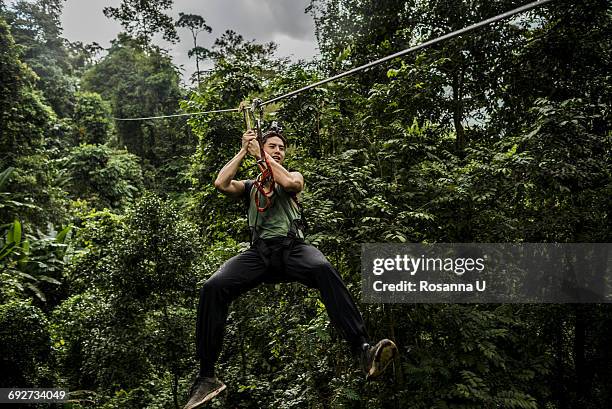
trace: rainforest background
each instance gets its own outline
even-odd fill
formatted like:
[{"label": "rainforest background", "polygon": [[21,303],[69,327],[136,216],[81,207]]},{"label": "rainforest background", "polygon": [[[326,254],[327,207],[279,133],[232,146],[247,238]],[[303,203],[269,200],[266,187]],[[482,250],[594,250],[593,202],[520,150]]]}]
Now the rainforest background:
[{"label": "rainforest background", "polygon": [[[206,16],[186,15],[175,21],[166,13],[172,0],[124,0],[119,8],[105,8],[105,14],[125,27],[108,49],[63,39],[60,23],[62,0],[0,1],[0,333],[1,387],[62,387],[74,392],[65,408],[181,408],[197,370],[194,335],[199,287],[224,261],[249,246],[244,208],[215,192],[212,182],[221,166],[238,151],[244,124],[237,113],[124,122],[111,119],[230,108],[254,97],[270,98],[519,6],[520,1],[313,0],[305,11],[315,19],[320,59],[294,62],[275,56],[275,43],[261,44],[230,30],[219,34]],[[360,300],[360,245],[369,242],[610,242],[612,7],[604,0],[559,1],[283,101],[266,111],[266,121],[280,120],[290,141],[288,166],[303,173],[307,184],[302,198],[310,228],[308,241],[317,246],[338,269],[356,299]],[[400,346],[401,358],[381,382],[365,382],[345,343],[331,326],[318,294],[296,284],[261,287],[232,304],[218,373],[230,392],[209,405],[214,408],[493,408],[600,409],[612,403],[612,310],[609,304],[359,304],[372,338],[390,337]],[[171,41],[194,41],[191,57],[214,68],[196,71],[186,85],[167,51],[151,43],[156,33]],[[198,47],[197,34],[217,36],[213,48]],[[238,177],[253,177],[255,169],[249,161]]]}]

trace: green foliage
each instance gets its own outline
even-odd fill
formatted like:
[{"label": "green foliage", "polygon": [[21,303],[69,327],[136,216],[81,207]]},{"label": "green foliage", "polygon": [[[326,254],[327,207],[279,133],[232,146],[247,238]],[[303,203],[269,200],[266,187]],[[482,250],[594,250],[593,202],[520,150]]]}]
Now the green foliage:
[{"label": "green foliage", "polygon": [[124,217],[111,212],[109,209],[97,210],[77,209],[75,213],[75,231],[74,240],[75,254],[72,263],[65,273],[67,286],[70,294],[82,294],[92,287],[104,287],[109,273],[109,265],[108,261],[110,246],[115,237],[116,231],[124,227]]},{"label": "green foliage", "polygon": [[199,33],[205,31],[209,33],[212,33],[212,28],[206,24],[205,20],[201,16],[193,14],[187,14],[180,12],[179,17],[175,24],[178,27],[187,28],[191,33],[193,41],[193,48],[188,51],[188,58],[195,56],[196,64],[196,70],[192,77],[192,81],[195,77],[199,88],[200,85],[200,78],[201,74],[199,62],[207,58],[210,51],[200,46],[198,46],[197,37]]},{"label": "green foliage", "polygon": [[75,106],[73,118],[76,144],[104,144],[109,140],[112,128],[112,124],[110,120],[110,106],[102,99],[100,95],[95,93],[84,92],[76,94],[75,99]]},{"label": "green foliage", "polygon": [[543,99],[536,100],[532,109],[533,120],[519,136],[509,138],[499,144],[506,149],[516,145],[516,153],[511,152],[502,159],[508,166],[516,190],[512,203],[516,203],[516,212],[534,224],[525,224],[522,234],[534,241],[576,242],[605,241],[608,233],[600,229],[609,217],[607,199],[610,194],[610,181],[611,174],[609,156],[612,146],[610,137],[602,130],[598,130],[595,124],[601,121],[610,123],[610,118],[603,117],[600,105],[593,105],[581,99],[571,99],[556,103]]},{"label": "green foliage", "polygon": [[[53,229],[52,225],[47,226],[49,231],[47,235],[37,228],[35,234],[26,233],[22,227],[22,223],[16,219],[11,223],[0,226],[0,275],[1,279],[0,292],[0,302],[8,302],[13,299],[21,299],[35,297],[38,302],[45,303],[49,301],[53,305],[59,295],[58,288],[64,266],[69,263],[70,257],[67,253],[69,226],[58,232]],[[2,214],[15,215],[33,210],[38,211],[39,207],[35,205],[14,200],[15,194],[4,191],[15,168],[11,167],[0,173],[0,208]]]},{"label": "green foliage", "polygon": [[[61,222],[61,192],[51,184],[51,169],[48,155],[44,150],[47,143],[46,138],[53,136],[56,117],[51,108],[44,104],[39,91],[34,88],[35,74],[20,59],[18,51],[9,29],[4,20],[0,17],[0,70],[3,78],[0,87],[0,151],[2,155],[0,162],[0,169],[12,168],[10,183],[4,183],[0,211],[0,220],[8,222],[18,218],[24,222],[31,221],[42,226],[48,221]],[[44,213],[39,210],[44,206],[48,211]]]},{"label": "green foliage", "polygon": [[6,233],[6,239],[2,241],[3,246],[0,252],[0,260],[2,260],[18,249],[21,242],[21,225],[18,220],[8,226],[8,230]]},{"label": "green foliage", "polygon": [[[167,26],[167,1],[153,3],[152,15],[138,2],[126,1],[106,12],[121,21],[133,37],[121,33],[104,58],[95,63],[96,47],[60,41],[60,0],[38,0],[0,9],[9,26],[0,19],[0,225],[0,351],[11,381],[20,385],[62,384],[85,399],[72,407],[177,408],[184,402],[197,368],[193,350],[198,289],[226,260],[249,246],[243,207],[219,195],[212,183],[221,167],[238,151],[243,119],[234,114],[148,121],[110,122],[111,117],[138,117],[174,113],[179,107],[187,112],[232,107],[255,96],[267,99],[515,7],[515,2],[313,1],[309,7],[315,18],[321,60],[290,64],[274,57],[275,45],[250,42],[231,30],[221,35],[210,50],[197,46],[198,30],[210,31],[202,17],[182,14],[178,26],[190,29],[197,63],[209,58],[214,65],[189,95],[179,87],[179,72],[166,52],[150,44],[151,35]],[[303,173],[307,184],[302,196],[310,229],[307,240],[320,248],[339,271],[356,300],[360,293],[360,244],[370,242],[609,242],[609,207],[611,162],[610,9],[604,0],[590,0],[579,4],[563,0],[330,84],[267,107],[265,120],[281,120],[290,142],[287,166]],[[585,408],[609,407],[611,309],[606,305],[419,305],[359,304],[372,340],[390,337],[398,343],[401,357],[379,383],[366,383],[346,345],[331,325],[317,292],[297,284],[257,287],[232,303],[218,372],[230,392],[209,404],[214,408]],[[247,159],[236,178],[251,179],[256,171]],[[74,93],[75,75],[86,68],[82,92]],[[75,225],[57,232],[52,226]]]},{"label": "green foliage", "polygon": [[72,149],[64,160],[65,164],[63,166],[69,179],[65,187],[74,196],[86,199],[94,207],[102,208],[107,207],[120,209],[132,202],[143,188],[143,180],[142,171],[137,157],[124,151],[118,151],[104,145],[80,145]]},{"label": "green foliage", "polygon": [[128,304],[119,304],[118,308],[128,307],[132,308],[141,303],[152,308],[161,308],[181,293],[189,288],[189,284],[193,282],[189,274],[191,266],[198,254],[198,243],[196,234],[193,226],[182,220],[176,208],[170,203],[164,202],[153,194],[145,194],[127,216],[124,229],[120,230],[112,244],[114,262],[107,283],[115,297],[122,302],[130,300]]},{"label": "green foliage", "polygon": [[178,399],[178,381],[191,368],[190,352],[193,341],[192,322],[192,294],[198,272],[197,262],[200,247],[194,227],[183,219],[174,205],[148,192],[121,219],[109,212],[91,212],[83,216],[75,243],[83,248],[75,257],[74,267],[68,274],[67,279],[72,289],[87,289],[85,295],[68,298],[54,313],[61,360],[74,384],[102,387],[103,392],[113,395],[101,399],[111,405],[120,402],[128,407],[138,407],[144,396],[153,396],[155,387],[147,381],[154,375],[169,392],[167,396]]},{"label": "green foliage", "polygon": [[2,248],[0,255],[0,274],[2,281],[0,288],[0,300],[4,302],[17,298],[34,298],[46,308],[50,306],[43,304],[49,302],[52,306],[61,295],[59,288],[64,267],[70,262],[70,255],[68,251],[68,241],[71,225],[58,232],[52,229],[46,234],[38,230],[36,235],[27,234],[27,238],[22,238],[21,222],[17,221],[3,227],[2,232],[5,236],[0,241]]},{"label": "green foliage", "polygon": [[0,354],[4,370],[0,376],[0,384],[4,387],[43,387],[43,385],[52,386],[51,381],[47,376],[48,371],[45,367],[48,361],[51,350],[47,319],[42,311],[28,302],[15,300],[0,304],[0,326],[1,330],[0,343]]},{"label": "green foliage", "polygon": [[406,398],[408,391],[413,391],[414,404],[408,407],[487,407],[491,406],[512,407],[537,407],[535,396],[542,392],[533,387],[535,379],[541,379],[550,374],[551,359],[536,341],[530,337],[527,317],[521,309],[510,305],[489,308],[453,305],[443,306],[424,305],[412,308],[401,306],[395,310],[395,316],[400,316],[402,310],[410,313],[414,348],[411,354],[417,363],[403,363],[401,369],[402,375],[408,385],[405,391],[399,393]]},{"label": "green foliage", "polygon": [[5,14],[6,18],[10,25],[17,44],[23,48],[23,59],[34,71],[38,77],[38,86],[47,102],[60,117],[65,117],[70,115],[73,105],[73,95],[76,90],[77,80],[72,71],[70,50],[65,45],[65,40],[60,37],[61,32],[60,19],[63,7],[63,0],[44,0],[28,1],[20,0],[14,3]]},{"label": "green foliage", "polygon": [[13,215],[17,215],[23,209],[41,209],[36,206],[28,203],[24,203],[14,200],[14,194],[8,191],[6,186],[9,186],[9,180],[15,169],[14,167],[9,167],[0,173],[0,209],[3,214]]},{"label": "green foliage", "polygon": [[127,33],[144,46],[149,46],[153,37],[157,33],[162,33],[162,38],[173,43],[179,40],[175,29],[172,23],[172,18],[165,14],[164,11],[172,7],[173,0],[150,0],[146,2],[138,0],[122,0],[120,7],[104,7],[103,12],[106,17],[116,19],[123,26]]},{"label": "green foliage", "polygon": [[9,29],[4,20],[0,18],[0,71],[2,75],[2,81],[0,89],[0,150],[4,153],[2,161],[4,166],[13,164],[16,157],[32,154],[42,146],[45,133],[50,129],[54,115],[50,108],[44,104],[40,95],[32,86],[36,75],[24,63],[20,61],[18,51]]},{"label": "green foliage", "polygon": [[[99,93],[105,101],[109,101],[113,117],[130,118],[154,116],[175,113],[178,108],[181,92],[179,85],[179,71],[165,51],[152,47],[145,50],[134,40],[120,34],[106,56],[83,75],[83,90]],[[192,154],[195,148],[195,138],[183,118],[167,118],[153,121],[119,121],[115,122],[117,138],[116,145],[140,157],[151,166],[152,180],[147,186],[161,192],[179,191],[186,186],[182,176],[186,172],[188,156]]]},{"label": "green foliage", "polygon": [[15,169],[11,175],[10,182],[3,190],[4,199],[0,208],[0,220],[7,222],[18,218],[24,223],[31,223],[42,228],[46,228],[47,223],[58,224],[65,224],[65,212],[63,207],[65,199],[65,194],[55,179],[56,170],[46,154],[38,154],[18,157],[13,162]]}]

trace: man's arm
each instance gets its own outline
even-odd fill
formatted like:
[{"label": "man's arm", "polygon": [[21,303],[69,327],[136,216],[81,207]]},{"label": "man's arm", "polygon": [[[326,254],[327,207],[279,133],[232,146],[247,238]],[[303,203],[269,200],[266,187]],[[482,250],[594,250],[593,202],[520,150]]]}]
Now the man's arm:
[{"label": "man's arm", "polygon": [[238,198],[244,194],[245,186],[243,181],[238,181],[233,179],[237,172],[242,161],[247,154],[249,145],[255,137],[254,131],[248,130],[243,136],[241,149],[220,171],[214,183],[215,188],[224,194],[231,197]]},{"label": "man's arm", "polygon": [[298,193],[302,191],[304,187],[304,179],[300,172],[290,172],[277,162],[267,153],[265,153],[271,168],[274,178],[275,183],[281,185],[286,191],[291,192]]}]

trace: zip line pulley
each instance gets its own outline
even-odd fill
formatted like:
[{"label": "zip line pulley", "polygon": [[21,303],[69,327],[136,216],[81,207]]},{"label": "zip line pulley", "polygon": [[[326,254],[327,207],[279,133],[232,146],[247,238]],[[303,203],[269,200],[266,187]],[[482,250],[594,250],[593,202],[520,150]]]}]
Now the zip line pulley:
[{"label": "zip line pulley", "polygon": [[[264,111],[263,108],[263,102],[260,98],[255,98],[250,105],[245,102],[241,103],[238,109],[243,113],[246,129],[251,131],[255,124],[256,139],[258,143],[260,152],[260,159],[257,160],[257,166],[261,172],[253,184],[256,190],[255,197],[255,202],[258,212],[263,212],[271,206],[271,198],[274,192],[275,184],[272,168],[264,150],[263,137],[263,130],[262,132]],[[260,196],[264,201],[262,206]]]}]

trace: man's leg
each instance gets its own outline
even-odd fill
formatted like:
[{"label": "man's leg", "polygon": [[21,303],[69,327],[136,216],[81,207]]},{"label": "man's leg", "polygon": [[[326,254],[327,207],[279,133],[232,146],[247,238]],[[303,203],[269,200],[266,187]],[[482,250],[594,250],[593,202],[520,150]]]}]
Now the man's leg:
[{"label": "man's leg", "polygon": [[197,353],[200,360],[200,373],[190,390],[190,397],[184,409],[196,409],[213,398],[225,389],[225,385],[214,376],[214,367],[221,351],[225,327],[230,303],[241,294],[255,287],[263,281],[267,270],[262,260],[254,249],[250,249],[229,260],[214,274],[205,282],[200,293],[196,331]]},{"label": "man's leg", "polygon": [[200,292],[196,332],[197,354],[201,363],[200,376],[209,377],[214,376],[214,366],[220,354],[222,346],[224,333],[229,307],[232,301],[242,294],[263,282],[266,271],[264,263],[254,249],[250,249],[229,260],[214,274],[205,282]]},{"label": "man's leg", "polygon": [[381,374],[398,354],[397,346],[390,340],[384,339],[372,346],[369,345],[366,329],[361,315],[351,296],[337,271],[317,248],[300,242],[296,242],[287,258],[286,267],[287,278],[296,280],[310,287],[319,289],[324,304],[331,321],[340,331],[343,336],[350,344],[352,352],[359,356],[363,370],[367,378],[375,378]]},{"label": "man's leg", "polygon": [[369,342],[363,319],[341,277],[337,271],[319,250],[312,246],[301,242],[295,242],[287,259],[286,266],[286,273],[289,278],[312,288],[317,288],[320,292],[322,300],[325,305],[332,324],[339,330],[341,334],[349,343],[353,352],[358,352],[363,344]]}]

